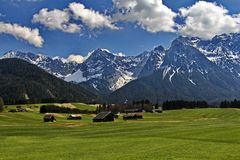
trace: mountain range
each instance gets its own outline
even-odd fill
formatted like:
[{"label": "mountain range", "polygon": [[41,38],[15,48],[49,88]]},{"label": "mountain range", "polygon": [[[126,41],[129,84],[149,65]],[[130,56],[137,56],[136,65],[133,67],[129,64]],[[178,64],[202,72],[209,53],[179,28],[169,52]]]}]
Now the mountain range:
[{"label": "mountain range", "polygon": [[240,88],[240,34],[225,34],[217,36],[210,40],[203,40],[199,38],[181,37],[176,38],[168,49],[159,46],[150,51],[146,51],[136,56],[125,56],[112,53],[106,49],[98,49],[90,53],[81,61],[76,61],[58,57],[53,58],[39,54],[27,53],[16,51],[11,51],[4,54],[0,59],[13,58],[19,58],[41,67],[48,72],[68,82],[72,82],[95,88],[101,95],[108,96],[108,100],[115,102],[121,102],[128,100],[149,99],[153,101],[160,101],[176,99],[217,101],[226,99],[239,98]]}]

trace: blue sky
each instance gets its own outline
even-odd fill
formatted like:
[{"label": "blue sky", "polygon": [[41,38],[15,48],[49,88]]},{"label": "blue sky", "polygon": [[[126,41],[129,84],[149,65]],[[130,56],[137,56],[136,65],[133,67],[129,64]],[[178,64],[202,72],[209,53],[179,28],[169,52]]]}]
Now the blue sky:
[{"label": "blue sky", "polygon": [[[210,20],[206,19],[199,23],[197,19],[199,15],[193,14],[195,10],[201,12],[203,9],[200,4],[193,7],[199,1],[193,0],[164,0],[162,4],[160,0],[150,0],[154,3],[157,3],[160,9],[165,9],[164,16],[172,17],[175,25],[169,24],[165,26],[170,20],[161,22],[161,11],[158,16],[156,12],[151,11],[159,8],[149,8],[146,0],[141,0],[137,2],[145,15],[139,14],[137,7],[131,10],[127,16],[121,15],[120,9],[126,9],[126,8],[116,7],[116,0],[114,4],[112,0],[0,0],[0,21],[5,28],[1,30],[1,23],[0,26],[0,50],[0,55],[10,50],[14,50],[27,51],[37,53],[43,53],[52,56],[61,56],[66,57],[72,53],[85,55],[92,50],[99,48],[106,48],[115,53],[122,52],[127,55],[136,55],[146,50],[152,49],[154,46],[161,45],[167,48],[172,43],[170,42],[180,34],[191,36],[198,36],[205,39],[208,39],[219,33],[230,32],[240,32],[239,26],[240,20],[240,0],[226,0],[206,1],[210,8],[214,11],[222,13],[225,15],[216,18],[221,19],[225,21],[229,20],[228,25],[219,23],[219,28],[218,32],[209,30],[210,34],[206,36],[201,32],[202,28],[197,30],[191,31],[193,26],[189,25],[182,26],[181,29],[176,29],[177,26],[186,24],[188,18],[194,15],[196,19],[192,24],[196,25]],[[97,12],[103,17],[110,16],[109,24],[99,24],[99,26],[92,26],[98,23],[91,24],[89,21],[81,19],[81,14],[77,19],[71,12],[71,17],[67,25],[71,24],[77,24],[81,30],[70,33],[57,28],[47,26],[43,21],[39,15],[33,23],[33,16],[40,13],[43,8],[47,8],[48,13],[55,9],[63,12],[65,9],[69,9],[69,4],[74,2],[83,5],[87,11]],[[34,34],[37,38],[26,38],[25,35],[13,30],[18,28],[9,29],[10,26],[5,24],[16,24],[21,27],[26,27],[30,29],[38,29],[39,34]],[[143,17],[155,20],[159,20],[160,25],[154,22],[150,25],[146,24]],[[179,9],[184,7],[186,9],[182,16],[178,16],[180,13]],[[39,36],[45,41],[40,43]],[[112,20],[113,17],[117,17],[116,20]],[[26,31],[28,35],[32,31]],[[170,31],[173,27],[175,31]],[[135,16],[133,19],[130,14]],[[227,10],[227,13],[221,9]],[[208,32],[205,27],[204,31]],[[164,27],[160,28],[162,24]],[[112,29],[115,27],[119,29]],[[125,0],[119,2],[121,3]]]}]

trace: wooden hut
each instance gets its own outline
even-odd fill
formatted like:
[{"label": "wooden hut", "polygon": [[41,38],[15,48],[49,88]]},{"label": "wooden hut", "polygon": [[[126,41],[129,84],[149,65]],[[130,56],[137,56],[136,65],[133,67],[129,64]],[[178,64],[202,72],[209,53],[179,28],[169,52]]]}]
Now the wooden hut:
[{"label": "wooden hut", "polygon": [[115,115],[111,112],[101,112],[98,114],[97,115],[94,119],[93,117],[93,122],[109,122],[114,121],[114,119]]},{"label": "wooden hut", "polygon": [[67,119],[68,120],[81,120],[82,118],[82,116],[80,115],[72,115],[74,114],[70,115],[69,116]]},{"label": "wooden hut", "polygon": [[43,121],[46,122],[55,122],[56,120],[55,116],[52,114],[48,114],[44,116]]}]

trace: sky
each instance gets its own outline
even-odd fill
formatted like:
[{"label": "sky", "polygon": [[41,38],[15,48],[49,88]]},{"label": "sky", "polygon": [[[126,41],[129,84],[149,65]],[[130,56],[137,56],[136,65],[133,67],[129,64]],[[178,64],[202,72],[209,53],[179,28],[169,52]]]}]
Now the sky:
[{"label": "sky", "polygon": [[204,39],[210,39],[217,35],[225,33],[236,33],[240,32],[240,0],[210,0],[206,1],[186,0],[88,0],[0,0],[0,55],[11,50],[17,50],[27,52],[40,53],[52,56],[56,56],[67,57],[71,54],[87,55],[87,53],[98,48],[105,48],[114,53],[123,53],[126,55],[137,55],[147,50],[150,50],[159,45],[163,45],[167,49],[173,40],[180,35],[184,36],[197,37]]}]

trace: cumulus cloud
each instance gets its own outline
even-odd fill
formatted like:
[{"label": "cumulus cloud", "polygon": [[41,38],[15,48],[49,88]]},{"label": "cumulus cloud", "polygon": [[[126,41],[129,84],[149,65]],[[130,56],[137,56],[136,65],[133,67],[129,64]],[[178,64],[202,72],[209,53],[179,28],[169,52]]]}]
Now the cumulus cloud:
[{"label": "cumulus cloud", "polygon": [[66,59],[70,62],[75,62],[80,64],[83,63],[86,58],[80,55],[76,55],[73,54],[69,55],[70,56]]},{"label": "cumulus cloud", "polygon": [[204,39],[210,39],[217,35],[225,33],[231,33],[240,32],[240,14],[238,15],[228,15],[229,11],[222,6],[219,6],[215,3],[208,2],[204,1],[200,1],[194,4],[194,5],[187,8],[181,8],[180,11],[180,16],[184,18],[185,18],[185,24],[181,25],[179,29],[180,34],[187,36],[198,37]]},{"label": "cumulus cloud", "polygon": [[13,36],[17,39],[22,39],[33,45],[37,47],[42,47],[42,46],[44,42],[43,38],[40,36],[39,31],[38,29],[33,29],[23,26],[21,26],[17,24],[12,24],[8,23],[0,22],[0,34],[8,34]]},{"label": "cumulus cloud", "polygon": [[33,20],[31,20],[35,23],[39,23],[42,24],[47,27],[54,30],[54,29],[58,29],[63,31],[64,32],[71,33],[75,33],[80,31],[81,29],[80,25],[79,25],[72,23],[68,22],[70,21],[70,14],[67,9],[63,10],[53,9],[55,10],[50,11],[46,8],[43,9],[38,12],[40,13],[38,13],[33,16]]},{"label": "cumulus cloud", "polygon": [[175,25],[174,18],[178,15],[175,13],[169,8],[162,3],[162,0],[113,0],[114,5],[119,11],[114,17],[115,21],[126,21],[136,23],[144,29],[150,32],[154,33],[162,31],[167,32],[173,32],[176,30],[174,29]]},{"label": "cumulus cloud", "polygon": [[[81,30],[81,24],[83,24],[91,29],[100,28],[104,28],[104,27],[112,29],[120,29],[112,23],[111,17],[100,13],[91,9],[87,9],[83,4],[74,2],[70,3],[68,8],[62,10],[56,9],[52,10],[48,10],[48,8],[41,9],[38,13],[33,16],[33,22],[42,24],[46,27],[53,30],[57,29],[63,31],[63,32],[72,33],[80,32]],[[71,21],[75,21],[72,24]]]},{"label": "cumulus cloud", "polygon": [[100,13],[91,9],[87,9],[83,4],[74,2],[69,5],[69,9],[71,10],[73,14],[76,19],[80,19],[85,25],[92,29],[97,28],[104,28],[104,27],[112,29],[119,29],[119,28],[115,26],[112,22],[111,17]]},{"label": "cumulus cloud", "polygon": [[123,53],[122,52],[114,54],[115,55],[120,57],[124,57],[127,56]]}]

